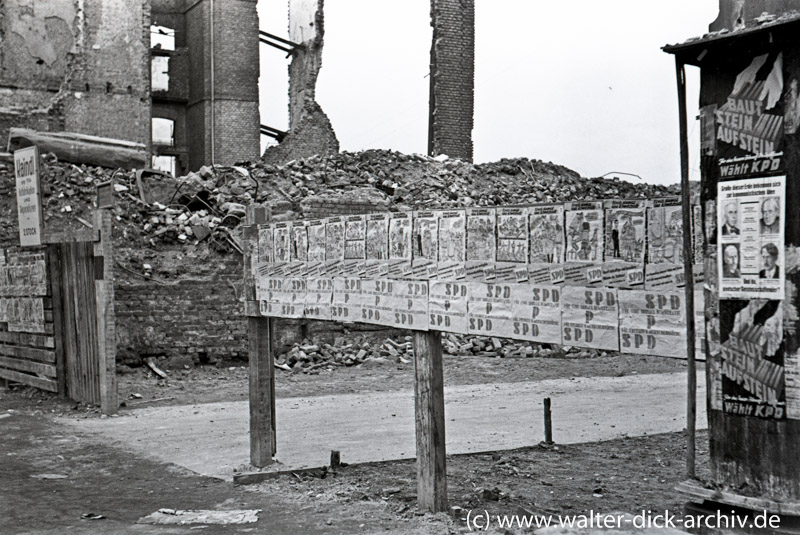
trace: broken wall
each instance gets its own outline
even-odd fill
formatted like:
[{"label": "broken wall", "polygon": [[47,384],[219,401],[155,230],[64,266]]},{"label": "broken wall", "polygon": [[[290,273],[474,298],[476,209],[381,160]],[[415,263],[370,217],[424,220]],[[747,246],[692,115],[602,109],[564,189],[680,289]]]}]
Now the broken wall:
[{"label": "broken wall", "polygon": [[324,29],[323,0],[290,0],[289,9],[289,40],[302,45],[295,49],[289,69],[289,133],[279,145],[267,148],[262,158],[269,163],[282,164],[295,159],[316,155],[334,154],[339,152],[339,143],[329,119],[316,101],[316,83],[322,64],[322,57]]},{"label": "broken wall", "polygon": [[118,0],[55,2],[43,0],[30,0],[26,2],[7,2],[0,5],[0,137],[5,138],[10,127],[15,126],[54,131],[72,131],[88,134],[129,140],[148,144],[150,127],[149,80],[149,3],[145,0]]},{"label": "broken wall", "polygon": [[719,0],[719,13],[717,19],[709,25],[709,32],[719,31],[723,29],[735,30],[752,25],[754,21],[765,13],[772,15],[778,15],[792,11],[800,11],[800,0]]},{"label": "broken wall", "polygon": [[428,153],[433,156],[443,154],[471,162],[473,157],[473,145],[472,138],[474,107],[474,49],[475,5],[474,0],[431,0],[431,25],[433,29],[431,55]]}]

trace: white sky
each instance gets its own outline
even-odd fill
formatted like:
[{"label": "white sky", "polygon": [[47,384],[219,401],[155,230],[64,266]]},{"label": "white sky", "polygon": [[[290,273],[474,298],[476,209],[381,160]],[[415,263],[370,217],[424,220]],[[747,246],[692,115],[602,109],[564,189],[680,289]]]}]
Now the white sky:
[{"label": "white sky", "polygon": [[[581,0],[550,2],[535,0],[476,0],[474,162],[479,163],[523,156],[561,164],[589,177],[616,171],[639,175],[647,182],[669,184],[680,181],[677,99],[674,59],[659,48],[704,34],[718,13],[718,0],[671,0],[667,3],[641,0]],[[408,153],[427,152],[428,79],[431,39],[430,0],[326,0],[325,5],[325,30],[321,72],[317,86],[317,100],[332,122],[342,150],[355,151],[376,147]],[[286,131],[288,118],[288,60],[282,51],[261,44],[261,123]],[[691,179],[699,179],[697,102],[699,89],[697,69],[687,66]],[[286,38],[288,15],[287,0],[259,0],[260,29]],[[262,138],[262,146],[273,142],[270,138]]]}]

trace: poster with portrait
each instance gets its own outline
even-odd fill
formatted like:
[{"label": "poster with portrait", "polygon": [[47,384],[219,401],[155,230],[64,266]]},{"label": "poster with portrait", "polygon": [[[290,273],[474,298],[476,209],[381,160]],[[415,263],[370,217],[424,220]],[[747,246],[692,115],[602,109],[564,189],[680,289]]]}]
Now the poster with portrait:
[{"label": "poster with portrait", "polygon": [[668,197],[651,200],[652,205],[648,210],[648,264],[664,264],[683,265],[683,225],[681,201],[681,197]]},{"label": "poster with portrait", "polygon": [[566,260],[570,262],[588,262],[599,263],[603,262],[604,236],[604,230],[603,205],[602,201],[576,201],[565,204]]},{"label": "poster with portrait", "polygon": [[345,217],[345,245],[343,274],[347,276],[364,276],[366,269],[366,215],[350,215]]},{"label": "poster with portrait", "polygon": [[412,260],[412,217],[411,213],[405,212],[399,212],[390,214],[389,229],[389,264],[388,275],[392,278],[399,279],[410,275],[412,268],[411,264]]},{"label": "poster with portrait", "polygon": [[781,300],[784,295],[784,265],[785,176],[744,179],[718,182],[718,203],[720,207],[717,226],[719,293],[720,299],[764,299]]},{"label": "poster with portrait", "polygon": [[605,254],[605,261],[618,261],[643,263],[645,255],[645,231],[646,201],[642,199],[634,200],[605,200],[605,233],[606,237]]},{"label": "poster with portrait", "polygon": [[437,268],[439,244],[438,213],[433,211],[415,211],[413,215],[412,254],[412,278],[419,280],[432,280],[437,278]]},{"label": "poster with portrait", "polygon": [[439,213],[438,266],[438,280],[463,280],[466,276],[466,212],[462,210],[446,210]]},{"label": "poster with portrait", "polygon": [[382,278],[388,275],[389,249],[388,229],[389,229],[389,213],[375,213],[367,215],[366,230],[366,277],[371,279],[378,278]]},{"label": "poster with portrait", "polygon": [[527,267],[529,256],[530,237],[528,224],[529,210],[524,207],[497,208],[497,250],[496,281],[501,282],[525,282],[529,279]]},{"label": "poster with portrait", "polygon": [[559,204],[533,206],[529,208],[530,256],[530,264],[556,264],[564,262],[565,247],[564,242],[564,206]]},{"label": "poster with portrait", "polygon": [[479,207],[467,209],[466,214],[467,219],[466,248],[466,261],[467,279],[475,281],[491,281],[495,279],[495,268],[497,251],[496,228],[496,208]]}]

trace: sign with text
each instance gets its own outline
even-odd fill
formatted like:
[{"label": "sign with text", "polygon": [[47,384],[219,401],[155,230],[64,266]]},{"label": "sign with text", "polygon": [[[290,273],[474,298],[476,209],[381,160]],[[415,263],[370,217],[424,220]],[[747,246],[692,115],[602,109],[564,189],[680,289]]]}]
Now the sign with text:
[{"label": "sign with text", "polygon": [[562,290],[562,343],[565,345],[619,351],[619,319],[618,315],[617,290],[609,288],[588,288],[564,286]]},{"label": "sign with text", "polygon": [[468,334],[468,299],[469,295],[468,284],[464,282],[448,281],[430,281],[429,286],[429,329],[464,334]]},{"label": "sign with text", "polygon": [[42,223],[42,213],[39,171],[39,153],[37,147],[33,146],[14,151],[14,158],[20,243],[23,246],[34,246],[41,245]]},{"label": "sign with text", "polygon": [[675,357],[686,357],[686,316],[683,296],[678,292],[667,294],[660,292],[651,292],[639,290],[619,290],[617,294],[619,306],[620,326],[620,351],[628,353]]}]

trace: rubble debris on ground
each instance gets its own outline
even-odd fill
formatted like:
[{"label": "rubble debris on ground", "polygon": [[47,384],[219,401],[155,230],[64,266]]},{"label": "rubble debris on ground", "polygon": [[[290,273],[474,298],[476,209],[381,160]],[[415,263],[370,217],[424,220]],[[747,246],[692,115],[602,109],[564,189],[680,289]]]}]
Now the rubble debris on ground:
[{"label": "rubble debris on ground", "polygon": [[[294,344],[291,349],[275,358],[275,368],[291,372],[316,373],[321,369],[339,367],[348,367],[371,363],[380,364],[412,364],[414,355],[411,336],[405,336],[400,339],[388,338],[378,343],[370,340],[350,339],[348,343],[322,344],[306,340],[299,344]],[[500,338],[448,333],[442,335],[443,354],[454,356],[471,356],[497,358],[594,358],[607,356],[608,352],[604,351],[551,344],[539,344]]]},{"label": "rubble debris on ground", "polygon": [[226,525],[254,523],[258,521],[258,515],[261,511],[260,509],[215,511],[213,510],[183,510],[163,508],[158,511],[142,518],[137,521],[138,524],[177,525],[195,524],[214,525]]}]

